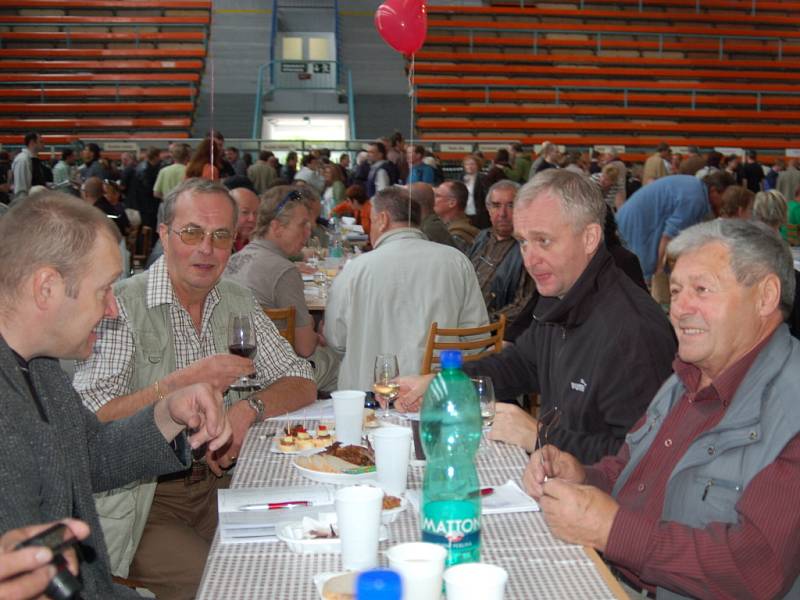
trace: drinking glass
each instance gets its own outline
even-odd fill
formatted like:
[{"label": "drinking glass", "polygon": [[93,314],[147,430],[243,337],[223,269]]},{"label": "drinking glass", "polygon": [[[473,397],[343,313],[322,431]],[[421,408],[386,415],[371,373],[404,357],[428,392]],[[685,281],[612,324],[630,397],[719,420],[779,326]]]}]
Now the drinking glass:
[{"label": "drinking glass", "polygon": [[[250,313],[230,314],[228,325],[228,345],[229,353],[251,359],[255,356],[257,347],[254,325]],[[249,375],[243,376],[233,383],[229,388],[241,391],[261,389],[261,385],[255,372]]]},{"label": "drinking glass", "polygon": [[496,411],[496,401],[492,379],[487,376],[478,376],[471,379],[479,399],[482,420],[484,429],[490,428],[495,417]]},{"label": "drinking glass", "polygon": [[399,370],[397,357],[393,354],[381,354],[376,357],[374,368],[374,378],[373,391],[384,408],[383,417],[388,416],[390,406],[390,402],[394,401],[399,395],[399,384],[392,382],[393,379],[399,376]]}]

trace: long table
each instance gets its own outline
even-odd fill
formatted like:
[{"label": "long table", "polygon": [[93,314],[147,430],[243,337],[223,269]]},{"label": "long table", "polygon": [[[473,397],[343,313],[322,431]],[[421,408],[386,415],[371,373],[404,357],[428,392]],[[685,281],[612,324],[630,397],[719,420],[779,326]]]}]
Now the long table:
[{"label": "long table", "polygon": [[[509,574],[505,600],[563,600],[567,599],[624,600],[627,596],[594,550],[561,542],[551,535],[540,512],[482,516],[481,561],[503,566]],[[218,533],[212,546],[196,600],[253,600],[262,599],[311,600],[319,597],[312,582],[316,573],[341,571],[340,555],[332,554],[301,555],[292,552],[281,542],[238,544],[220,544]],[[292,465],[292,456],[270,453],[269,448],[273,435],[282,425],[277,422],[264,422],[250,429],[239,457],[231,488],[300,485],[309,483]],[[502,485],[511,478],[519,484],[528,457],[523,449],[483,439],[475,460],[482,486]],[[420,527],[417,512],[409,506],[389,528],[389,540],[380,544],[381,551],[395,544],[420,540]],[[411,466],[409,473],[409,488],[421,488],[424,468]],[[381,552],[381,564],[388,565]]]}]

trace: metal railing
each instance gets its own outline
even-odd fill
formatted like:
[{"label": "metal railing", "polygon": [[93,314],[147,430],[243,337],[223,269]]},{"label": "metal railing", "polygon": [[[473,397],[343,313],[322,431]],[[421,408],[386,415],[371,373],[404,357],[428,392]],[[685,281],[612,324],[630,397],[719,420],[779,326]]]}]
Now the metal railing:
[{"label": "metal railing", "polygon": [[[258,70],[256,91],[255,96],[252,132],[254,137],[259,137],[261,133],[261,121],[264,96],[275,91],[325,91],[337,93],[341,90],[337,82],[337,74],[340,68],[338,61],[291,61],[273,60],[260,66]],[[347,70],[348,88],[347,87],[348,105],[352,108],[353,103],[352,80],[349,70]]]}]

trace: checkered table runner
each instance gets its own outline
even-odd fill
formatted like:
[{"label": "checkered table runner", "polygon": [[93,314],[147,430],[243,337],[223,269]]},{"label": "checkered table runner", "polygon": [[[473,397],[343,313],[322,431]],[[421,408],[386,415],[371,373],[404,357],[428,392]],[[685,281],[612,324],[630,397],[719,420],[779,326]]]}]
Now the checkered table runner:
[{"label": "checkered table runner", "polygon": [[[563,543],[550,534],[540,512],[482,516],[481,561],[503,566],[510,573],[505,596],[506,600],[565,600],[572,599],[611,600],[615,598],[592,561],[580,547]],[[221,544],[217,535],[211,548],[197,600],[312,600],[318,598],[312,579],[316,573],[341,571],[340,555],[332,554],[301,555],[291,552],[284,543]],[[303,485],[309,482],[291,465],[293,457],[269,452],[273,435],[282,424],[268,421],[251,428],[238,461],[232,487]],[[482,486],[501,485],[511,478],[519,484],[528,457],[522,449],[483,439],[475,461]],[[419,518],[412,506],[389,526],[389,539],[379,545],[382,552],[394,544],[420,540]],[[409,472],[409,488],[421,488],[424,468],[411,466]],[[388,565],[385,557],[381,554],[381,565]],[[308,427],[313,428],[317,424],[309,422]]]}]

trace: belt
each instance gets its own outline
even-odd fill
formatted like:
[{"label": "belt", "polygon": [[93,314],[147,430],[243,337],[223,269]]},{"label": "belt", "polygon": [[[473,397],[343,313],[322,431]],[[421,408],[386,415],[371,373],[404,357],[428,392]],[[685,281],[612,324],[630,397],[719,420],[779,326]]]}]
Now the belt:
[{"label": "belt", "polygon": [[175,473],[160,476],[158,480],[161,481],[173,481],[183,479],[186,486],[195,484],[206,480],[210,471],[208,465],[204,462],[194,461],[189,469]]}]

